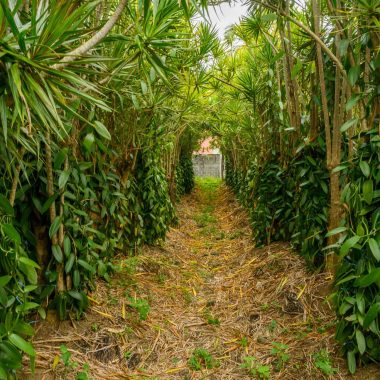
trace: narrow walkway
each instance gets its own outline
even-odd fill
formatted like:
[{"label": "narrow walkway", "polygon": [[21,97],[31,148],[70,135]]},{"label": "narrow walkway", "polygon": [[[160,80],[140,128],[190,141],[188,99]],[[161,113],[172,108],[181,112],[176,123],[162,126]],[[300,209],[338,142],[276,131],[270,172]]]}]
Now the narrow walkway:
[{"label": "narrow walkway", "polygon": [[[195,192],[182,200],[179,206],[179,226],[171,230],[165,243],[160,247],[144,248],[140,256],[121,260],[121,271],[107,284],[100,282],[91,296],[91,306],[83,320],[59,323],[53,319],[41,325],[34,342],[38,352],[37,366],[44,369],[38,372],[39,379],[70,379],[82,372],[83,364],[88,362],[91,379],[208,379],[212,380],[262,378],[270,371],[270,379],[298,379],[349,378],[333,338],[333,313],[318,295],[318,286],[325,286],[324,276],[307,273],[303,260],[293,253],[286,244],[276,244],[260,249],[253,248],[247,217],[228,190],[218,182],[209,180],[199,183]],[[63,344],[72,353],[66,368],[59,357],[59,347]],[[317,367],[328,373],[332,376],[324,376]]]}]

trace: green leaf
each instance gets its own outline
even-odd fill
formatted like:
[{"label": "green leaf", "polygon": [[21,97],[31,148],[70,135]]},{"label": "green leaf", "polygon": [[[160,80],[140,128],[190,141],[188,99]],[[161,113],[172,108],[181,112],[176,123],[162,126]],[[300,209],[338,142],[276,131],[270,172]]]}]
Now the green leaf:
[{"label": "green leaf", "polygon": [[4,233],[8,237],[17,245],[21,244],[21,237],[18,232],[14,227],[12,224],[3,224],[2,228]]},{"label": "green leaf", "polygon": [[366,330],[370,325],[377,317],[380,311],[380,302],[377,302],[370,307],[364,319],[363,324],[363,326]]},{"label": "green leaf", "polygon": [[138,110],[140,109],[140,105],[137,98],[135,94],[132,94],[131,96],[132,102],[135,108]]},{"label": "green leaf", "polygon": [[24,293],[28,293],[33,291],[37,289],[39,287],[36,285],[28,285],[24,287]]},{"label": "green leaf", "polygon": [[354,95],[347,103],[345,109],[347,112],[351,110],[356,104],[360,99],[362,97],[359,95]]},{"label": "green leaf", "polygon": [[8,378],[7,372],[0,364],[0,379],[3,380],[7,380]]},{"label": "green leaf", "polygon": [[71,297],[80,301],[84,300],[83,299],[83,298],[82,294],[77,291],[70,290],[72,291],[68,291],[68,293]]},{"label": "green leaf", "polygon": [[54,169],[56,170],[60,170],[64,162],[68,152],[68,148],[62,148],[56,155],[54,161]]},{"label": "green leaf", "polygon": [[65,272],[68,273],[70,272],[73,266],[75,258],[74,254],[71,254],[68,259],[65,266]]},{"label": "green leaf", "polygon": [[346,277],[345,277],[336,283],[337,287],[338,286],[344,283],[358,278],[358,275],[350,275]]},{"label": "green leaf", "polygon": [[345,56],[347,52],[348,47],[350,42],[349,39],[343,39],[339,41],[339,52],[340,56]]},{"label": "green leaf", "polygon": [[0,209],[7,215],[13,216],[14,215],[14,211],[13,208],[7,198],[2,194],[0,194]]},{"label": "green leaf", "polygon": [[295,79],[295,78],[302,69],[303,65],[302,66],[302,62],[301,60],[297,60],[296,66],[295,64],[291,72],[291,79]]},{"label": "green leaf", "polygon": [[348,80],[351,86],[354,86],[359,78],[360,74],[360,66],[354,66],[349,69],[348,76]]},{"label": "green leaf", "polygon": [[18,335],[13,333],[9,335],[9,341],[15,346],[24,352],[31,356],[36,356],[35,350],[34,350],[33,346]]},{"label": "green leaf", "polygon": [[20,321],[17,321],[13,328],[13,329],[17,334],[22,335],[33,336],[35,332],[32,326],[29,324],[19,320]]},{"label": "green leaf", "polygon": [[92,133],[90,133],[85,136],[83,143],[84,146],[87,151],[90,151],[92,147],[95,140],[94,134]]},{"label": "green leaf", "polygon": [[349,251],[354,245],[358,243],[361,238],[361,237],[356,235],[346,240],[343,244],[340,249],[340,255],[343,257],[347,255]]},{"label": "green leaf", "polygon": [[52,251],[53,255],[59,264],[63,262],[63,254],[60,246],[58,245],[52,245]]},{"label": "green leaf", "polygon": [[356,118],[349,120],[344,123],[341,127],[340,130],[342,133],[346,131],[353,126],[357,126],[356,125],[358,121],[358,119]]},{"label": "green leaf", "polygon": [[0,305],[4,306],[2,307],[5,308],[6,308],[8,304],[8,298],[7,293],[4,288],[0,287]]},{"label": "green leaf", "polygon": [[85,269],[91,272],[91,273],[95,273],[95,269],[89,264],[85,261],[81,259],[80,259],[77,261],[79,265],[80,265]]},{"label": "green leaf", "polygon": [[265,22],[271,22],[277,20],[277,16],[278,17],[275,13],[267,13],[269,14],[264,14],[261,16],[261,20]]},{"label": "green leaf", "polygon": [[70,238],[66,235],[64,238],[63,244],[64,252],[66,256],[69,256],[71,252],[71,242]]},{"label": "green leaf", "polygon": [[325,236],[326,237],[332,236],[343,232],[347,230],[347,227],[338,227],[328,232]]},{"label": "green leaf", "polygon": [[7,144],[8,131],[7,112],[7,106],[5,100],[5,96],[1,96],[0,99],[0,116],[1,124],[3,131],[3,133],[5,144]]},{"label": "green leaf", "polygon": [[22,304],[17,306],[16,308],[16,312],[18,313],[28,311],[39,307],[39,304],[38,304],[34,302],[26,302]]},{"label": "green leaf", "polygon": [[38,312],[42,319],[45,320],[46,318],[46,311],[43,307],[39,307]]},{"label": "green leaf", "polygon": [[370,173],[370,169],[369,164],[365,161],[360,161],[359,165],[362,172],[365,177],[369,177]]},{"label": "green leaf", "polygon": [[348,367],[351,374],[354,374],[356,371],[356,359],[354,351],[348,351],[347,353],[347,357]]},{"label": "green leaf", "polygon": [[73,273],[73,283],[74,287],[79,287],[80,283],[80,274],[79,270],[75,269]]},{"label": "green leaf", "polygon": [[332,173],[340,172],[341,171],[347,169],[347,166],[343,165],[340,165],[336,167],[332,170]]},{"label": "green leaf", "polygon": [[59,177],[58,184],[58,186],[60,190],[64,188],[70,176],[70,171],[62,171]]},{"label": "green leaf", "polygon": [[9,282],[12,278],[13,277],[9,275],[5,275],[5,276],[0,277],[0,287],[5,287]]},{"label": "green leaf", "polygon": [[366,349],[366,340],[363,334],[360,330],[357,329],[355,333],[358,349],[361,355],[363,355]]},{"label": "green leaf", "polygon": [[147,84],[143,81],[141,81],[141,85],[142,93],[145,95],[147,93],[148,89]]},{"label": "green leaf", "polygon": [[52,238],[58,231],[61,224],[61,217],[59,216],[57,216],[54,220],[49,229],[49,237]]},{"label": "green leaf", "polygon": [[380,249],[378,244],[376,240],[372,238],[370,238],[368,242],[370,249],[373,255],[377,261],[380,261]]},{"label": "green leaf", "polygon": [[19,36],[19,31],[16,24],[15,19],[15,17],[13,16],[11,11],[8,5],[6,4],[9,2],[1,1],[0,0],[0,4],[10,28],[14,36],[18,38]]},{"label": "green leaf", "polygon": [[47,199],[43,205],[41,209],[41,214],[43,214],[47,211],[48,211],[50,207],[56,199],[58,196],[58,194],[55,194]]},{"label": "green leaf", "polygon": [[355,281],[354,285],[360,287],[367,287],[376,282],[380,279],[380,268],[375,268],[377,269],[373,269],[372,272],[359,278]]},{"label": "green leaf", "polygon": [[370,178],[363,183],[363,198],[366,203],[370,205],[372,203],[373,195],[373,182]]},{"label": "green leaf", "polygon": [[104,124],[98,121],[95,121],[94,124],[95,129],[98,134],[108,140],[111,140],[111,135],[108,130]]},{"label": "green leaf", "polygon": [[22,256],[23,257],[19,257],[18,261],[28,266],[33,267],[39,269],[40,269],[40,267],[37,263],[30,259],[26,257]]}]

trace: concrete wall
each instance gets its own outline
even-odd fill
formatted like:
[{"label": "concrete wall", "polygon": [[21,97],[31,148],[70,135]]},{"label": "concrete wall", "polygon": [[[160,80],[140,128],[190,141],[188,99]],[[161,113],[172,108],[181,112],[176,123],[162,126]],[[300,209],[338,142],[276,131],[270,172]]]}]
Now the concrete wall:
[{"label": "concrete wall", "polygon": [[221,154],[211,154],[207,155],[193,155],[193,158],[192,158],[195,176],[204,177],[210,177],[223,178],[223,159]]}]

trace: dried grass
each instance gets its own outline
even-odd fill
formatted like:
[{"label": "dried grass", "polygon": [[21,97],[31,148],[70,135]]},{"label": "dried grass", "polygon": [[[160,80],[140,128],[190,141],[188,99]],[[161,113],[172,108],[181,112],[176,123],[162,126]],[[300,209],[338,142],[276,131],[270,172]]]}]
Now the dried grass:
[{"label": "dried grass", "polygon": [[[135,272],[124,256],[118,259],[122,269],[109,284],[98,282],[96,290],[91,294],[91,306],[83,320],[58,322],[51,316],[39,324],[34,343],[38,353],[36,379],[72,379],[78,370],[65,369],[62,362],[56,364],[60,345],[65,344],[72,354],[72,361],[90,364],[90,377],[96,379],[248,379],[247,371],[240,367],[245,356],[255,356],[260,363],[272,366],[271,379],[326,379],[315,367],[312,355],[326,348],[338,372],[330,379],[349,379],[345,363],[339,355],[339,349],[334,340],[334,313],[321,295],[329,283],[324,274],[314,274],[307,272],[303,259],[293,253],[287,244],[276,243],[264,248],[253,248],[247,217],[228,190],[222,185],[212,202],[217,207],[213,213],[216,220],[201,227],[195,218],[210,201],[198,188],[193,195],[184,198],[178,208],[180,223],[178,228],[172,228],[165,243],[161,246],[143,248]],[[188,361],[196,348],[206,348],[221,364],[216,368],[195,372],[189,370]],[[277,373],[274,369],[275,356],[271,354],[272,341],[287,344],[290,359]],[[138,313],[128,305],[128,297],[148,300],[151,311],[146,321],[139,320]],[[377,368],[358,373],[356,379],[376,379]]]}]

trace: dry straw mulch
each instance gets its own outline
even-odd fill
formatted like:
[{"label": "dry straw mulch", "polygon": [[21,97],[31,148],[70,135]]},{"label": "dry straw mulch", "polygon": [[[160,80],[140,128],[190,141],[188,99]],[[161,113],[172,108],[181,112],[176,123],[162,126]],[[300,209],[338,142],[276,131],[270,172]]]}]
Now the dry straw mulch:
[{"label": "dry straw mulch", "polygon": [[[91,306],[81,321],[72,320],[60,323],[51,317],[38,325],[34,343],[38,351],[36,379],[74,379],[84,363],[89,363],[89,375],[94,379],[250,379],[247,370],[240,367],[246,356],[254,356],[259,364],[271,366],[271,379],[327,379],[315,366],[315,355],[322,350],[327,351],[337,372],[330,379],[349,379],[344,360],[339,356],[339,348],[334,341],[334,314],[320,293],[329,284],[324,274],[313,274],[307,271],[303,259],[293,253],[287,244],[276,243],[264,248],[254,248],[247,217],[228,190],[222,184],[215,193],[208,193],[198,187],[192,195],[184,198],[178,207],[179,226],[171,229],[165,243],[156,247],[144,247],[137,259],[121,257],[117,260],[122,270],[114,276],[111,283],[98,282],[96,289],[91,295]],[[200,348],[206,349],[218,363],[214,368],[192,371],[188,363],[194,351]],[[71,361],[78,363],[77,369],[65,368],[59,357],[62,343],[72,352]],[[133,300],[146,300],[150,307],[147,320],[140,320],[138,311],[130,305]],[[272,354],[273,342],[285,344],[284,351],[288,357],[282,367],[279,362],[279,354]],[[358,372],[357,379],[377,379],[378,368]]]}]

